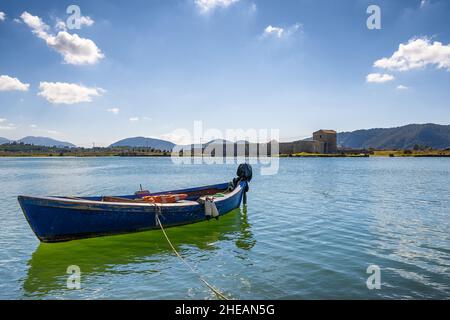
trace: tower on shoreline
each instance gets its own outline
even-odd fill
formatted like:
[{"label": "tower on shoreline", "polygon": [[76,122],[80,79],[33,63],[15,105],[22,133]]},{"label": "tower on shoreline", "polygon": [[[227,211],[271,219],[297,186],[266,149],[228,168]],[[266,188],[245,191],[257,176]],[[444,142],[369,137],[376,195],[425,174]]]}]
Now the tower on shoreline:
[{"label": "tower on shoreline", "polygon": [[336,153],[337,151],[337,135],[336,131],[332,130],[325,130],[321,129],[313,133],[313,140],[318,141],[323,143],[323,153],[329,154],[330,153]]}]

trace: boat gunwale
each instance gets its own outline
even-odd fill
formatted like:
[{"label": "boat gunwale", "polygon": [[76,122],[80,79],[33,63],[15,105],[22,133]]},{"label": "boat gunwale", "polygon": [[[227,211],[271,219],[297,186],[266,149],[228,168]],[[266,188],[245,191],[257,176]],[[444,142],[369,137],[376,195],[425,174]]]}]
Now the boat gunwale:
[{"label": "boat gunwale", "polygon": [[[193,201],[173,203],[160,203],[156,204],[152,203],[146,203],[138,202],[140,203],[122,202],[108,202],[96,200],[90,200],[81,198],[73,199],[61,197],[53,196],[33,196],[19,195],[18,197],[20,203],[20,199],[27,200],[33,200],[44,201],[49,202],[44,206],[58,207],[58,204],[67,204],[71,205],[75,204],[86,205],[105,205],[109,207],[141,207],[145,208],[152,207],[169,207],[167,208],[194,206],[201,205],[201,203],[197,201]],[[229,199],[242,191],[242,187],[240,182],[233,191],[219,198],[215,198],[215,202],[221,202]],[[215,186],[224,185],[224,183],[194,188],[169,191],[164,191],[167,192],[177,192],[191,190],[196,190],[207,189]],[[164,192],[159,192],[154,194],[160,194]],[[90,210],[95,210],[94,208],[90,208]]]}]

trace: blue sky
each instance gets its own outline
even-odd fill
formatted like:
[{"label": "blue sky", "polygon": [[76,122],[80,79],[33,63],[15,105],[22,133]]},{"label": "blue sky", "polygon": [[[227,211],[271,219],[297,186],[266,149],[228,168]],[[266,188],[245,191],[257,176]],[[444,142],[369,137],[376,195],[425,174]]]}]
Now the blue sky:
[{"label": "blue sky", "polygon": [[[85,146],[109,144],[119,139],[137,135],[177,139],[172,133],[179,128],[192,129],[194,120],[203,120],[206,127],[224,130],[228,128],[279,128],[282,141],[308,137],[315,129],[324,128],[342,131],[374,127],[388,127],[414,123],[450,124],[450,2],[445,0],[371,1],[261,0],[29,1],[1,0],[0,5],[0,128],[0,137],[15,139],[28,135],[47,136]],[[81,29],[68,29],[66,8],[72,4],[78,5],[84,18]],[[381,8],[381,30],[368,30],[366,9],[372,3]]]}]

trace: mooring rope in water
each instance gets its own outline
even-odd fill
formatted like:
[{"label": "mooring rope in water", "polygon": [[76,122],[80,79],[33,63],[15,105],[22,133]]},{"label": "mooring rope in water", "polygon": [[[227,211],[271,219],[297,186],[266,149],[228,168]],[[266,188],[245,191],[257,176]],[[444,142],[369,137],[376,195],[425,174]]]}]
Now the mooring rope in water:
[{"label": "mooring rope in water", "polygon": [[[170,240],[167,235],[161,222],[159,218],[159,214],[157,212],[156,214],[156,219],[167,241],[174,252],[189,269],[198,276],[201,281],[210,289],[220,298],[224,300],[228,300],[228,298],[213,286],[205,280],[203,276],[188,263],[179,253],[175,248]],[[158,207],[159,211],[161,209],[156,205]]]}]

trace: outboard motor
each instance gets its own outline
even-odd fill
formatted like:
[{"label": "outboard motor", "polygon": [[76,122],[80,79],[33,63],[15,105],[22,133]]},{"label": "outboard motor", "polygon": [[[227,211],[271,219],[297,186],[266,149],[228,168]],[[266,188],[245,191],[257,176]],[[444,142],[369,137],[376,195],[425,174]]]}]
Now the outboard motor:
[{"label": "outboard motor", "polygon": [[236,173],[238,177],[233,179],[233,189],[237,187],[237,186],[241,181],[245,181],[246,183],[244,188],[243,203],[245,206],[247,202],[247,195],[246,195],[249,190],[249,188],[248,183],[251,181],[252,177],[252,169],[251,165],[246,163],[243,163],[239,165]]},{"label": "outboard motor", "polygon": [[243,163],[238,166],[237,173],[236,173],[240,180],[250,182],[252,178],[252,169],[251,165],[246,163]]}]

